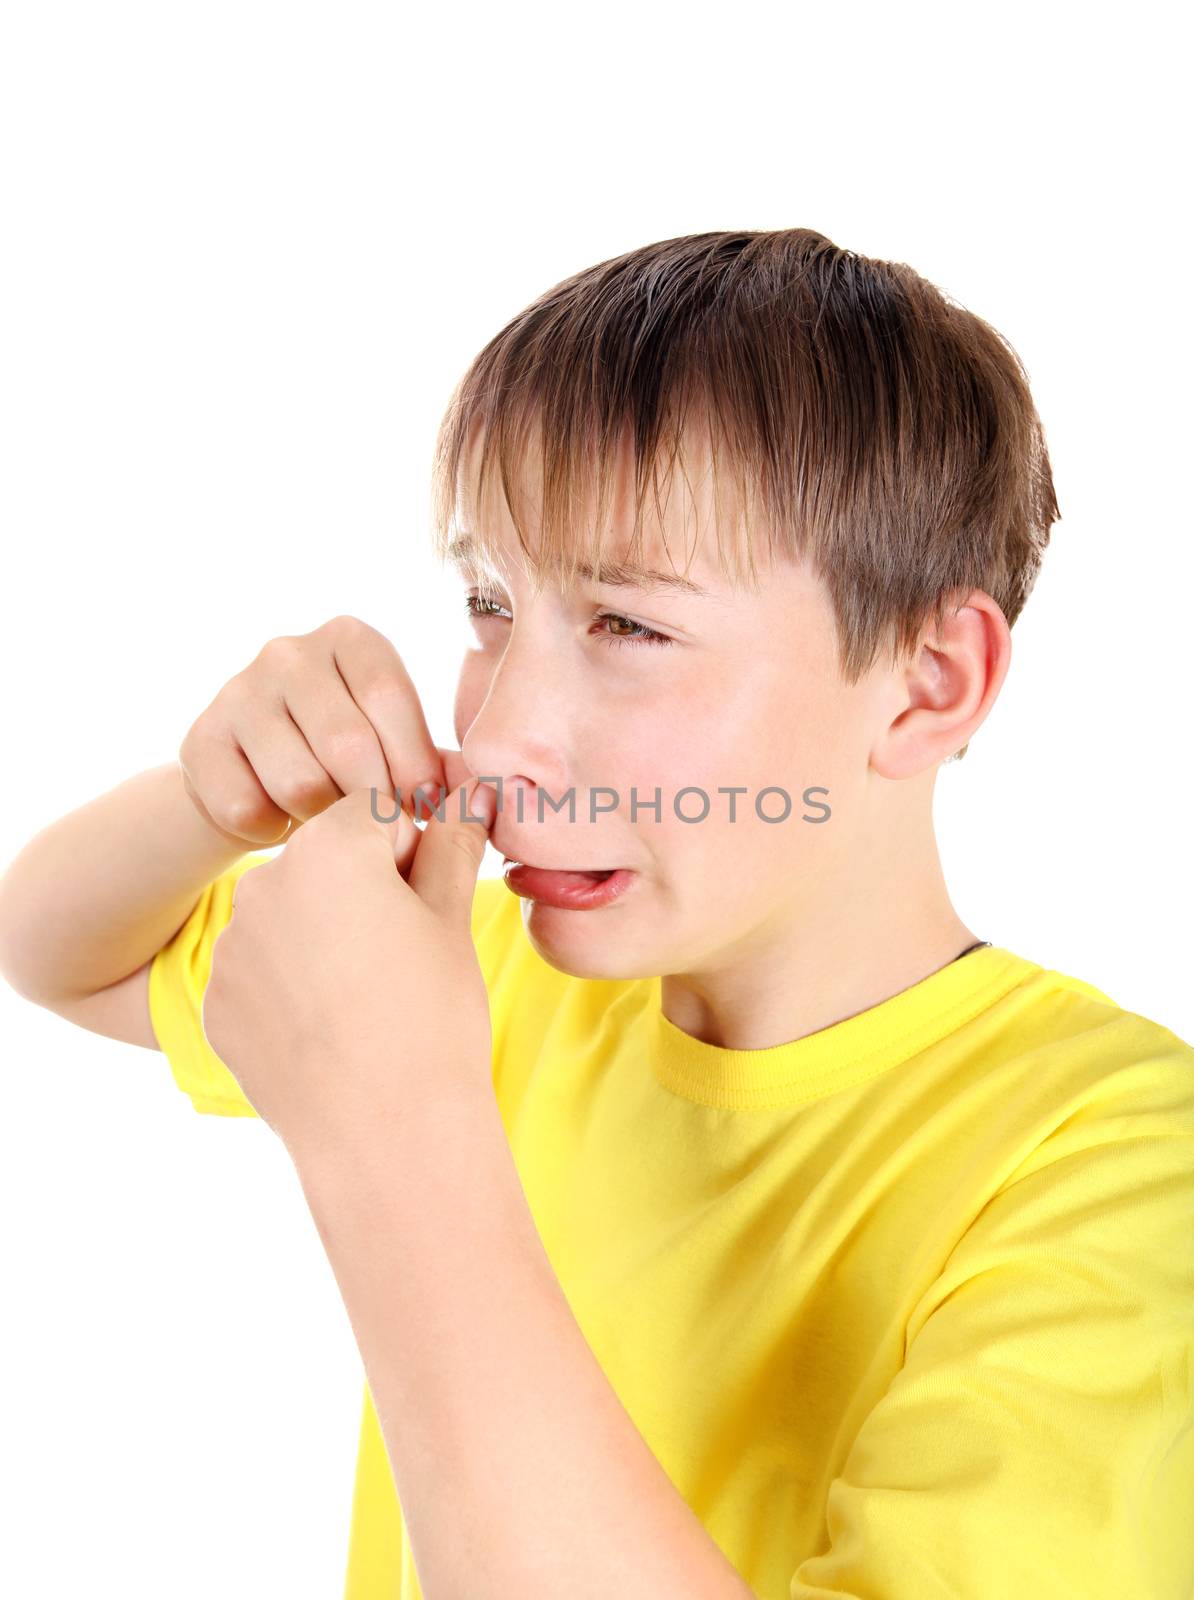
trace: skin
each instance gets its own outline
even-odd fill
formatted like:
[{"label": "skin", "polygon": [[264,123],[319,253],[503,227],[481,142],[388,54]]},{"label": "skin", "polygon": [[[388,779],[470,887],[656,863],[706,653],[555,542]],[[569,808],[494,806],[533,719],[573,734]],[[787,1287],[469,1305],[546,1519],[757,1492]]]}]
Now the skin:
[{"label": "skin", "polygon": [[[501,852],[551,865],[631,865],[639,876],[625,896],[598,912],[566,912],[523,901],[527,929],[539,952],[560,969],[593,976],[664,973],[663,1011],[679,1027],[714,1044],[750,1049],[801,1037],[917,981],[974,940],[947,902],[929,816],[935,767],[981,724],[1008,666],[1007,630],[987,596],[973,595],[906,670],[874,673],[851,689],[836,677],[825,598],[797,567],[783,566],[753,596],[721,588],[711,600],[639,597],[631,616],[676,638],[674,646],[608,646],[593,617],[612,597],[546,587],[535,597],[511,567],[509,619],[482,622],[456,697],[461,757],[479,776],[578,792],[585,820],[589,785],[664,790],[663,824],[621,810],[572,826],[565,812],[518,825],[483,810],[484,786],[453,791],[420,835],[407,815],[379,824],[366,789],[355,789],[297,830],[281,853],[238,881],[232,918],[216,940],[202,1014],[207,1040],[291,1154],[360,1347],[424,1591],[435,1595],[609,1595],[644,1600],[668,1593],[737,1600],[749,1591],[652,1454],[586,1342],[536,1231],[492,1090],[488,1001],[469,926],[486,833]],[[724,783],[828,787],[834,815],[824,826],[728,823],[728,809],[692,826],[668,814],[676,787]],[[723,584],[707,567],[689,576]]]},{"label": "skin", "polygon": [[[711,592],[708,598],[582,583],[567,592],[553,580],[534,593],[504,497],[489,492],[483,512],[504,556],[499,572],[463,569],[466,595],[485,595],[498,613],[471,620],[475,643],[462,662],[454,708],[456,736],[468,771],[503,782],[492,842],[503,856],[544,866],[633,869],[637,879],[623,896],[597,911],[563,910],[524,898],[523,923],[537,952],[555,968],[577,976],[622,979],[662,975],[662,1012],[680,1029],[713,1046],[751,1050],[797,1039],[863,1011],[929,975],[981,938],[957,915],[946,890],[931,817],[937,767],[972,737],[993,706],[1010,663],[1010,630],[996,601],[974,589],[938,629],[925,628],[918,651],[896,667],[882,659],[853,686],[839,673],[834,619],[826,587],[803,561],[761,559],[758,589],[721,572],[707,536],[714,503],[706,475],[690,476],[685,495],[674,491],[648,523],[648,565],[675,571],[664,549],[696,549],[683,573]],[[633,507],[629,450],[623,444],[614,507],[615,549],[625,552]],[[690,784],[709,794],[710,813],[699,823],[678,820],[671,798]],[[755,795],[777,785],[793,797],[787,821],[767,824],[755,812]],[[536,809],[536,785],[556,800],[574,787],[577,818]],[[621,641],[640,629],[598,618],[605,611],[669,636],[670,646]],[[589,792],[598,785],[617,790],[619,807],[590,821]],[[662,821],[643,808],[630,820],[631,790],[647,801],[661,788]],[[734,823],[720,785],[745,785]],[[766,815],[782,815],[782,795],[765,798]],[[682,799],[685,816],[700,815],[699,795]],[[480,437],[475,435],[464,471],[475,472]],[[526,789],[521,822],[515,807],[518,788]],[[530,543],[538,532],[529,492]]]},{"label": "skin", "polygon": [[496,794],[471,783],[448,794],[443,821],[432,813],[421,835],[404,812],[384,825],[373,818],[369,790],[354,789],[295,832],[279,855],[244,874],[236,886],[233,915],[216,940],[203,1009],[204,1033],[260,1115],[287,1147],[341,1293],[366,1372],[424,1594],[482,1600],[565,1595],[645,1600],[678,1593],[696,1600],[748,1600],[749,1590],[654,1456],[587,1342],[538,1235],[493,1092],[488,997],[471,938],[470,911]]}]

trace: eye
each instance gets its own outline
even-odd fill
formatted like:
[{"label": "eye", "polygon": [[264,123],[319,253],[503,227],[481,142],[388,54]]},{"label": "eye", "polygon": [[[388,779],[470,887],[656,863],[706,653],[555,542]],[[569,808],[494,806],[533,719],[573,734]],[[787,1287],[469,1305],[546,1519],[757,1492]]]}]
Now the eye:
[{"label": "eye", "polygon": [[465,599],[465,608],[468,615],[473,617],[494,615],[502,609],[498,604],[487,597],[479,594],[468,594]]},{"label": "eye", "polygon": [[[636,631],[630,634],[618,633],[604,633],[600,635],[604,643],[620,645],[672,645],[675,641],[670,637],[616,613],[600,612],[594,618],[595,623],[612,622]],[[466,613],[471,617],[496,616],[506,609],[497,602],[482,594],[469,594],[465,600]]]},{"label": "eye", "polygon": [[602,612],[593,620],[597,622],[615,622],[637,631],[631,634],[606,633],[601,636],[605,642],[612,643],[670,645],[674,642],[672,638],[631,620],[618,614]]}]

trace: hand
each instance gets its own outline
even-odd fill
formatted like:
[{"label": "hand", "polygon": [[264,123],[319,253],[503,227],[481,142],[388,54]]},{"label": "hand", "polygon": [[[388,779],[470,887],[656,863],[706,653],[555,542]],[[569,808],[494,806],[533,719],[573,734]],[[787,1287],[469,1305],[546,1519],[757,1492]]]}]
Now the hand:
[{"label": "hand", "polygon": [[[203,1008],[204,1033],[259,1115],[285,1143],[297,1166],[325,1159],[347,1159],[377,1145],[420,1098],[488,1088],[492,1045],[487,994],[471,936],[471,909],[477,874],[497,805],[494,789],[471,780],[446,794],[442,821],[433,813],[422,831],[402,812],[393,823],[375,820],[370,791],[355,791],[337,801],[290,839],[282,853],[242,875],[235,887],[232,918],[216,939]],[[377,811],[385,817],[391,812],[378,798]]]},{"label": "hand", "polygon": [[[381,633],[354,617],[339,615],[307,634],[270,639],[251,664],[228,682],[188,730],[179,751],[183,787],[205,820],[224,835],[247,845],[278,845],[349,792],[374,788],[391,802],[400,788],[403,811],[415,818],[414,794],[421,784],[433,801],[470,775],[459,753],[439,749],[432,742],[418,696],[396,649]],[[394,808],[377,806],[384,816]]]}]

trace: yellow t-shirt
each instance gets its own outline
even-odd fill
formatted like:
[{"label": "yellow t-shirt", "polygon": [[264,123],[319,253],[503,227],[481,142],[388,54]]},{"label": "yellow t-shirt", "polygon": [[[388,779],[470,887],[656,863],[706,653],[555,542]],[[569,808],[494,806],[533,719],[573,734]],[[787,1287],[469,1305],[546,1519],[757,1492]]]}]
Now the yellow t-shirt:
[{"label": "yellow t-shirt", "polygon": [[[1072,1600],[1190,1600],[1194,1577],[1194,1048],[1163,1026],[1124,1010],[1099,990],[998,947],[976,949],[870,1009],[792,1043],[751,1051],[719,1049],[683,1033],[661,1014],[659,978],[611,982],[562,975],[536,955],[522,926],[521,903],[499,879],[478,881],[472,929],[491,1000],[494,1091],[533,1217],[575,1316],[619,1398],[678,1489],[759,1600],[1057,1597]],[[215,937],[229,917],[234,879],[266,855],[251,855],[215,882],[150,968],[152,1022],[178,1084],[204,1113],[255,1114],[201,1035],[201,1003]],[[365,1384],[344,1600],[416,1600],[421,1595],[377,1417]]]}]

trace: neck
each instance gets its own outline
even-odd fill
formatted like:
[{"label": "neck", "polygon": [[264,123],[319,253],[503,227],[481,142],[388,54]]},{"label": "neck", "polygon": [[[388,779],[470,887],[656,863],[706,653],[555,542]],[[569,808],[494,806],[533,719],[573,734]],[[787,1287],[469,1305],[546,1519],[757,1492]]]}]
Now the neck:
[{"label": "neck", "polygon": [[873,1007],[932,974],[981,939],[956,913],[948,896],[932,826],[930,803],[899,827],[885,825],[852,836],[827,853],[813,903],[786,906],[728,953],[723,949],[707,968],[661,978],[662,1012],[677,1028],[708,1044],[725,1049],[761,1049],[799,1039]]}]

